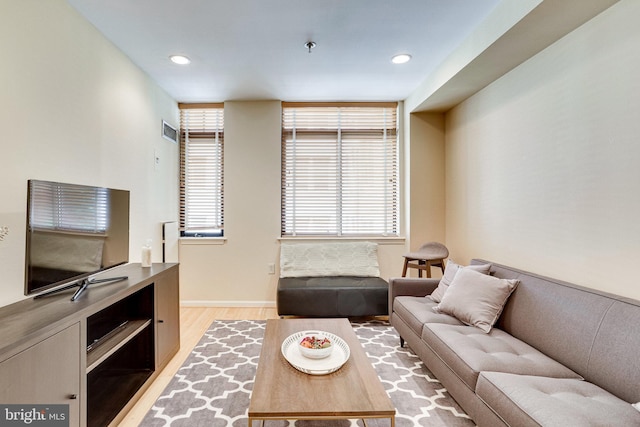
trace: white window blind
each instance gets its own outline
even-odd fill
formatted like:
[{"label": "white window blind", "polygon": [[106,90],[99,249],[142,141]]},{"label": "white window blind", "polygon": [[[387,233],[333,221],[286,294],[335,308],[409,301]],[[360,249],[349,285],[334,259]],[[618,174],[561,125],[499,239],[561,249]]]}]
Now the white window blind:
[{"label": "white window blind", "polygon": [[315,235],[324,236],[394,236],[398,234],[398,165],[396,103],[331,105],[283,103],[281,234],[285,236]]},{"label": "white window blind", "polygon": [[222,104],[180,104],[180,165],[180,228],[182,236],[210,236],[223,234],[224,180],[223,176],[224,166],[223,160],[224,144],[224,110]]},{"label": "white window blind", "polygon": [[32,180],[30,184],[30,196],[32,200],[33,206],[30,212],[30,223],[33,228],[45,230],[67,231],[92,234],[104,234],[109,226],[108,222],[109,200],[108,190],[104,188]]}]

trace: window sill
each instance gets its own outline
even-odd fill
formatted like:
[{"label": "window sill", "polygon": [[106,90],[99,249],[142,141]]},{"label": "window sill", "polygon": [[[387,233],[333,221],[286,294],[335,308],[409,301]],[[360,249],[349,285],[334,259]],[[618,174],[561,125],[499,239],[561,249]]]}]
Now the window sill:
[{"label": "window sill", "polygon": [[[406,239],[404,236],[388,237],[342,237],[302,236],[297,237],[289,236],[284,237],[279,237],[277,240],[281,242],[308,242],[331,241],[369,241],[381,244],[387,244],[391,245],[396,244],[404,244]],[[179,240],[180,245],[222,245],[227,243],[227,237],[180,237]]]},{"label": "window sill", "polygon": [[227,239],[226,237],[180,237],[179,239],[180,245],[222,245],[226,243]]},{"label": "window sill", "polygon": [[317,236],[286,236],[278,238],[279,241],[284,242],[301,242],[305,241],[309,242],[320,241],[369,241],[381,244],[404,244],[406,239],[404,236],[384,237],[339,237],[333,236],[329,237]]}]

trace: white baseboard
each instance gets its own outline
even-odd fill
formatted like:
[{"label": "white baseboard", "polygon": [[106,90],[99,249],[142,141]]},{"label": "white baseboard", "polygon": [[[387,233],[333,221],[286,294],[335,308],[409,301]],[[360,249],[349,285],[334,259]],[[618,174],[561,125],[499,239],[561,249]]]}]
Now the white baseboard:
[{"label": "white baseboard", "polygon": [[221,301],[199,300],[184,300],[179,302],[181,306],[190,307],[246,307],[269,308],[276,308],[276,301]]}]

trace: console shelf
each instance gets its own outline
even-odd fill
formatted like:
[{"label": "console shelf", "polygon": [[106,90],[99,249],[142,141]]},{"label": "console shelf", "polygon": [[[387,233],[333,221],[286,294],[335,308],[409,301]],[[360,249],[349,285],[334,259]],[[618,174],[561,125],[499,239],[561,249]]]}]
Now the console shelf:
[{"label": "console shelf", "polygon": [[[104,426],[109,424],[125,405],[130,401],[132,396],[147,382],[152,375],[153,371],[137,371],[131,372],[123,371],[119,372],[115,372],[108,376],[101,377],[100,380],[94,382],[94,387],[97,391],[94,395],[93,399],[88,402],[88,419],[92,420],[88,425]],[[114,395],[109,392],[115,389],[119,392]],[[107,402],[98,404],[97,402]]]},{"label": "console shelf", "polygon": [[28,299],[0,308],[0,384],[0,401],[4,404],[63,404],[69,406],[69,427],[96,427],[117,425],[179,349],[179,265],[162,263],[143,269],[140,264],[128,264],[104,272],[96,278],[127,276],[128,280],[91,285],[76,302],[68,299],[73,290],[37,299]]},{"label": "console shelf", "polygon": [[91,346],[87,348],[87,373],[91,372],[92,370],[126,344],[138,334],[151,324],[151,319],[145,320],[136,320],[128,321],[120,326],[102,339],[96,342]]}]

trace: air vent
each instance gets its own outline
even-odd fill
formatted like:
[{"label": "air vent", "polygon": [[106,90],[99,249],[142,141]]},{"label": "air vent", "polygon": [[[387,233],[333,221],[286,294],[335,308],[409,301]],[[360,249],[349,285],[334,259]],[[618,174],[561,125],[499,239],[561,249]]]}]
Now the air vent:
[{"label": "air vent", "polygon": [[177,143],[178,139],[178,134],[177,129],[170,125],[170,124],[163,120],[162,125],[162,136],[167,139],[175,143]]}]

